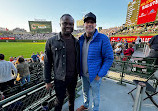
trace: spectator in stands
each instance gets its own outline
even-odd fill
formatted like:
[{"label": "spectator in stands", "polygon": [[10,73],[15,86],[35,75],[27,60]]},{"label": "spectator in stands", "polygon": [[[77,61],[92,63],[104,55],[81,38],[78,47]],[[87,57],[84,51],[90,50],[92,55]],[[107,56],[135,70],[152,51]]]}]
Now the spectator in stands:
[{"label": "spectator in stands", "polygon": [[[17,75],[17,70],[13,64],[12,62],[5,61],[4,59],[4,55],[2,54],[0,54],[0,91],[2,91],[2,92],[8,88],[7,85],[11,87],[15,86],[14,85],[14,81]],[[12,73],[12,69],[14,72],[14,76]]]},{"label": "spectator in stands", "polygon": [[40,55],[38,51],[36,55],[37,55],[37,61],[40,62]]},{"label": "spectator in stands", "polygon": [[153,36],[150,40],[148,44],[151,49],[148,57],[155,58],[157,58],[156,63],[157,66],[158,64],[158,35],[154,35],[156,36]]},{"label": "spectator in stands", "polygon": [[14,59],[11,55],[10,60],[10,62],[14,61]]},{"label": "spectator in stands", "polygon": [[40,53],[40,62],[43,63],[44,63],[44,54],[42,50]]},{"label": "spectator in stands", "polygon": [[141,37],[140,39],[139,35],[135,41],[135,46],[136,50],[137,50],[141,42]]},{"label": "spectator in stands", "polygon": [[116,60],[119,60],[120,56],[122,52],[122,43],[117,43],[116,45],[116,49],[114,51],[116,55]]},{"label": "spectator in stands", "polygon": [[20,78],[21,85],[22,87],[25,83],[25,81],[30,82],[30,76],[29,65],[25,62],[23,57],[19,57],[18,60],[19,64],[16,65],[17,70],[20,75],[21,79]]},{"label": "spectator in stands", "polygon": [[46,84],[46,89],[48,89],[52,88],[52,83],[51,85],[52,77],[52,69],[54,73],[54,87],[56,94],[56,98],[55,111],[61,111],[64,100],[64,99],[66,96],[66,88],[68,92],[69,104],[69,111],[74,111],[75,91],[76,86],[77,82],[77,78],[79,71],[78,67],[79,65],[79,45],[78,41],[71,33],[73,32],[74,26],[74,20],[71,15],[67,14],[64,14],[60,19],[61,32],[57,35],[47,40],[45,49],[44,64],[44,80]]},{"label": "spectator in stands", "polygon": [[107,72],[111,66],[113,61],[113,52],[112,47],[110,44],[109,38],[105,35],[100,33],[99,34],[96,28],[96,17],[93,13],[89,12],[91,13],[86,14],[84,18],[84,23],[85,33],[79,38],[80,46],[80,53],[81,57],[80,64],[80,74],[82,77],[82,85],[84,101],[83,105],[76,110],[79,111],[83,111],[88,109],[89,107],[89,103],[90,97],[89,93],[91,89],[92,91],[93,101],[92,110],[95,111],[99,111],[100,97],[100,87],[102,79],[107,73]]},{"label": "spectator in stands", "polygon": [[15,56],[14,58],[15,62],[17,59]]},{"label": "spectator in stands", "polygon": [[126,38],[124,41],[124,46],[126,50],[128,47],[128,43]]},{"label": "spectator in stands", "polygon": [[32,63],[33,62],[32,59],[28,59],[27,61],[28,63]]},{"label": "spectator in stands", "polygon": [[121,38],[120,43],[122,43],[123,45],[124,41],[123,38],[122,40]]},{"label": "spectator in stands", "polygon": [[115,42],[113,41],[110,42],[110,43],[114,51],[115,46]]},{"label": "spectator in stands", "polygon": [[133,52],[134,54],[134,49],[132,48],[133,46],[130,42],[128,45],[128,49],[125,49],[123,52],[124,56],[123,61],[127,61],[126,60],[131,58],[126,56],[132,56]]},{"label": "spectator in stands", "polygon": [[31,57],[33,61],[33,62],[37,62],[37,55],[36,55],[33,53]]}]

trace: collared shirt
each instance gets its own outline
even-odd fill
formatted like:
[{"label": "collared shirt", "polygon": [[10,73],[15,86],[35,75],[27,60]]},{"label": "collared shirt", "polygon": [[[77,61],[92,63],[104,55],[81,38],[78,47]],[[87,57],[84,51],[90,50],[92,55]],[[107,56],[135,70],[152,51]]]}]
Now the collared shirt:
[{"label": "collared shirt", "polygon": [[89,45],[92,40],[92,37],[89,37],[87,41],[87,39],[86,35],[84,35],[84,39],[85,37],[82,50],[82,65],[83,71],[83,75],[87,77],[89,76],[88,71],[88,66],[87,61],[88,53]]},{"label": "collared shirt", "polygon": [[[13,63],[3,60],[0,60],[0,83],[6,82],[13,79],[17,76],[17,70],[13,64]],[[14,70],[15,75],[12,74],[12,70]]]}]

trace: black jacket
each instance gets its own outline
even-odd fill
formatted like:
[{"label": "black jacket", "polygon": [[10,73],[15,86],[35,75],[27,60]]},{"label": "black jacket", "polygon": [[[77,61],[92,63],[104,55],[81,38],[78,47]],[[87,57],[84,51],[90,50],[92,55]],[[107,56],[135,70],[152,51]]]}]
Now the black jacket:
[{"label": "black jacket", "polygon": [[[65,81],[66,71],[66,53],[65,44],[61,37],[61,33],[59,33],[59,34],[47,40],[45,48],[44,65],[44,79],[45,83],[50,83],[52,80],[53,73],[54,74],[54,78],[58,80],[62,80]],[[78,40],[74,37],[72,38],[75,39],[76,56],[76,77],[79,73],[79,59],[80,61],[79,56],[79,44]]]}]

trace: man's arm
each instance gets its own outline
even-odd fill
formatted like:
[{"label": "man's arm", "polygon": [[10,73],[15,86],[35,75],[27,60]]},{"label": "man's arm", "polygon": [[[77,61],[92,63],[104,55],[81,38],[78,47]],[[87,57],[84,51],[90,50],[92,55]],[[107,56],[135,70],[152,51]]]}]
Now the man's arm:
[{"label": "man's arm", "polygon": [[103,60],[102,66],[98,74],[99,77],[102,77],[106,75],[107,73],[107,72],[111,66],[113,62],[114,59],[112,47],[110,43],[110,39],[109,41],[108,37],[105,37],[102,42],[102,62]]},{"label": "man's arm", "polygon": [[148,44],[149,48],[151,48],[151,44],[152,45],[155,38],[155,36],[151,38],[147,44]]},{"label": "man's arm", "polygon": [[46,89],[48,89],[52,87],[51,81],[52,81],[51,77],[52,67],[52,54],[50,40],[49,38],[46,43],[45,49],[44,62],[44,81],[46,84]]}]

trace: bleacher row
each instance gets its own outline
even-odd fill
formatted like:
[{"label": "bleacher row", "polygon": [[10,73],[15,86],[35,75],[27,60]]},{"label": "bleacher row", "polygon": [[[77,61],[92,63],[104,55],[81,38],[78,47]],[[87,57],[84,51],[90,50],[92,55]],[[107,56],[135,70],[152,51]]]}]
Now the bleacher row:
[{"label": "bleacher row", "polygon": [[[43,107],[42,106],[42,105],[46,105],[49,106],[48,109],[52,109],[54,106],[55,96],[55,92],[51,90],[47,91],[45,87],[45,83],[43,81],[43,64],[38,62],[36,63],[31,63],[30,66],[31,80],[28,84],[27,82],[23,87],[21,87],[19,81],[14,88],[9,88],[3,92],[8,95],[7,96],[4,100],[0,101],[0,111],[41,111]],[[81,81],[79,80],[77,85],[78,89],[76,89],[78,92],[80,88],[81,90]],[[53,80],[53,76],[52,74],[52,78]],[[66,97],[65,102],[67,99]],[[53,85],[53,82],[52,83]]]},{"label": "bleacher row", "polygon": [[7,90],[6,90],[2,93],[5,93],[5,98],[9,97],[19,92],[25,90],[23,89],[27,89],[39,83],[43,82],[43,67],[42,69],[43,65],[43,64],[38,62],[36,63],[29,63],[30,65],[29,69],[30,71],[30,80],[31,80],[30,82],[25,84],[22,86],[20,85],[20,81],[15,81],[15,86],[12,88],[8,86],[5,87],[8,87]]}]

